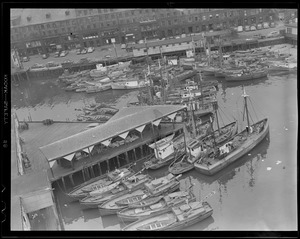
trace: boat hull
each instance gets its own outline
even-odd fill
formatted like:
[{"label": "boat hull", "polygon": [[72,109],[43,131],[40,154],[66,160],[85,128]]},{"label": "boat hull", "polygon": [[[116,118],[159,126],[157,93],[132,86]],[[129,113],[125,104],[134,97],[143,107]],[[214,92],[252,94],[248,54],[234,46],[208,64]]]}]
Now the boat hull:
[{"label": "boat hull", "polygon": [[194,164],[196,171],[206,175],[213,175],[220,171],[237,160],[250,151],[257,145],[265,138],[269,131],[269,125],[268,121],[266,118],[267,121],[262,132],[253,139],[250,140],[241,145],[240,147],[222,159],[217,163],[213,165],[208,166],[202,164],[198,164],[196,161]]}]

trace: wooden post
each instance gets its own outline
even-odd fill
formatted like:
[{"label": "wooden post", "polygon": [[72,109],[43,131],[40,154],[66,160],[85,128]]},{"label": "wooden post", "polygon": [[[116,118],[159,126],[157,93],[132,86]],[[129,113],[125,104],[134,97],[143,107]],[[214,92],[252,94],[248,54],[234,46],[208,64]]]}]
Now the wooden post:
[{"label": "wooden post", "polygon": [[128,153],[128,152],[127,150],[125,154],[126,158],[125,159],[128,165],[130,163]]},{"label": "wooden post", "polygon": [[93,165],[90,167],[91,172],[90,170],[90,172],[93,178],[95,177],[95,175]]},{"label": "wooden post", "polygon": [[99,172],[101,176],[103,172],[102,173],[100,162],[98,162]]},{"label": "wooden post", "polygon": [[142,159],[144,157],[143,148],[144,147],[140,146],[141,154]]},{"label": "wooden post", "polygon": [[133,149],[135,161],[137,161],[137,158],[135,148]]},{"label": "wooden post", "polygon": [[65,191],[66,191],[66,187],[64,179],[64,177],[61,178],[63,185]]},{"label": "wooden post", "polygon": [[84,183],[86,180],[84,170],[84,169],[83,167],[82,172]]},{"label": "wooden post", "polygon": [[120,164],[118,158],[118,156],[114,157],[116,158],[117,167],[120,168]]},{"label": "wooden post", "polygon": [[70,174],[69,177],[72,185],[74,188],[75,184],[73,178],[73,174]]}]

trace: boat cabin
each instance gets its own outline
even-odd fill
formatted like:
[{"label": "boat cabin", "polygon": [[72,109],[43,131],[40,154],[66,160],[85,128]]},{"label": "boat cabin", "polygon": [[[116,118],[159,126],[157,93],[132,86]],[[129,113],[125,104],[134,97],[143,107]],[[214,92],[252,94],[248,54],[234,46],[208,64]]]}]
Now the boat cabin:
[{"label": "boat cabin", "polygon": [[200,153],[204,151],[202,151],[201,143],[199,141],[195,140],[191,141],[187,146],[187,153],[188,151],[190,155],[195,158],[199,157]]},{"label": "boat cabin", "polygon": [[159,159],[163,159],[169,156],[174,153],[174,147],[172,139],[173,139],[174,135],[169,136],[158,141],[157,142],[150,145],[148,146],[154,149],[155,157]]}]

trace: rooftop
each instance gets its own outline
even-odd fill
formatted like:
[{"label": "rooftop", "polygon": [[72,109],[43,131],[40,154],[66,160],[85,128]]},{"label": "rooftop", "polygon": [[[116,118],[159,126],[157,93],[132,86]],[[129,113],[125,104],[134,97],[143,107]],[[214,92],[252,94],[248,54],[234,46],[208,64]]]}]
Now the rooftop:
[{"label": "rooftop", "polygon": [[[38,24],[45,23],[60,21],[72,19],[76,18],[75,10],[73,9],[50,9],[52,8],[46,9],[39,9],[41,8],[33,9],[28,8],[24,9],[11,9],[11,20],[16,19],[19,17],[21,17],[20,23],[16,26],[25,26]],[[50,13],[50,17],[45,16],[49,13]],[[67,16],[67,11],[69,12]]]},{"label": "rooftop", "polygon": [[173,39],[169,39],[157,41],[153,41],[145,43],[137,44],[136,44],[132,47],[136,49],[146,48],[146,44],[147,46],[148,47],[159,46],[171,44],[186,42],[191,42],[192,40],[197,41],[203,39],[203,36],[210,37],[214,36],[223,35],[227,34],[228,32],[227,30],[224,30],[220,31],[210,32],[203,34],[205,35],[200,34],[198,35],[182,37]]},{"label": "rooftop", "polygon": [[183,106],[158,105],[160,106],[145,106],[131,107],[125,108],[121,110],[110,120],[104,124],[70,136],[65,135],[65,137],[61,139],[56,141],[48,144],[43,144],[46,146],[39,147],[41,151],[47,159],[49,161],[54,160],[94,145],[119,135],[128,131],[147,124],[168,115],[186,108]]}]

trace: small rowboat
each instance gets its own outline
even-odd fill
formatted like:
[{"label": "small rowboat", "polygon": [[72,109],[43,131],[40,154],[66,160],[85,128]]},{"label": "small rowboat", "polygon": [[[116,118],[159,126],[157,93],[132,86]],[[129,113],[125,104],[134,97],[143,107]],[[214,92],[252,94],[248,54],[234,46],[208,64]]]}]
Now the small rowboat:
[{"label": "small rowboat", "polygon": [[179,192],[171,193],[163,197],[157,202],[151,205],[146,206],[142,207],[132,208],[129,207],[124,209],[117,213],[119,219],[123,222],[131,222],[145,218],[151,216],[157,215],[162,213],[163,212],[167,212],[171,211],[171,208],[177,205],[184,204],[188,199],[191,203],[191,201],[195,201],[196,199],[192,192],[180,191]]},{"label": "small rowboat", "polygon": [[176,175],[181,174],[183,173],[191,170],[194,169],[194,164],[188,162],[188,160],[187,160],[189,156],[184,154],[181,158],[181,160],[177,162],[175,162],[179,159],[175,159],[174,162],[169,165],[168,171],[173,174]]},{"label": "small rowboat", "polygon": [[115,202],[117,205],[122,206],[127,206],[131,204],[131,203],[135,203],[140,201],[148,197],[150,195],[148,194],[140,194],[142,195],[137,195],[123,199],[120,200]]},{"label": "small rowboat", "polygon": [[179,230],[186,227],[190,226],[203,220],[207,218],[213,214],[213,210],[209,204],[206,202],[193,201],[195,202],[188,202],[172,207],[169,212],[162,211],[160,214],[152,216],[147,217],[134,222],[124,227],[122,230],[125,231],[135,230],[140,231],[151,231],[174,230]]},{"label": "small rowboat", "polygon": [[101,195],[105,193],[110,191],[116,187],[120,184],[120,181],[113,183],[105,187],[100,188],[96,190],[89,192],[89,195],[92,196],[96,196]]},{"label": "small rowboat", "polygon": [[129,208],[136,208],[149,206],[158,202],[164,197],[162,196],[157,196],[153,197],[149,197],[143,200],[138,202],[132,203],[129,205],[128,204]]}]

